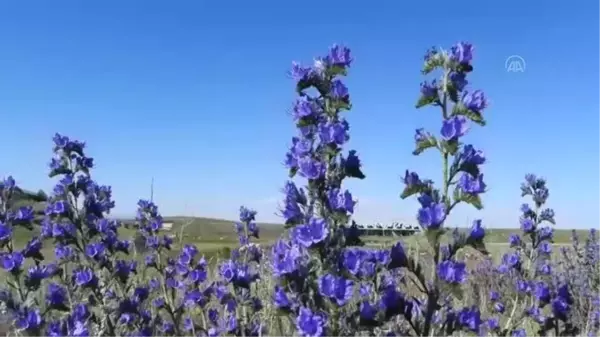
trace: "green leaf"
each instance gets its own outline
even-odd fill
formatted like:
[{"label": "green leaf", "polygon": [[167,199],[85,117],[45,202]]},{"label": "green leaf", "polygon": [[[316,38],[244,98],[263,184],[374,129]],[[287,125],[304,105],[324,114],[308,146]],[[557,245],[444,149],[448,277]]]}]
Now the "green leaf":
[{"label": "green leaf", "polygon": [[439,102],[439,94],[438,96],[437,92],[435,96],[426,96],[422,94],[421,95],[419,98],[415,107],[418,109],[425,106],[433,104]]},{"label": "green leaf", "polygon": [[297,167],[293,168],[290,168],[289,171],[289,178],[294,178],[297,173],[298,169]]},{"label": "green leaf", "polygon": [[419,185],[406,186],[400,196],[401,199],[405,199],[415,194],[425,191],[427,188],[427,186],[419,184]]},{"label": "green leaf", "polygon": [[458,71],[456,72],[461,72],[468,73],[473,71],[473,66],[469,64],[458,64],[456,70]]},{"label": "green leaf", "polygon": [[342,100],[327,99],[326,102],[326,109],[327,113],[331,115],[332,117],[336,115],[339,111],[346,111],[351,110],[352,107],[350,102]]},{"label": "green leaf", "polygon": [[451,155],[455,155],[458,150],[459,146],[458,140],[456,139],[452,139],[454,140],[445,141],[441,141],[441,147],[444,152],[449,154]]},{"label": "green leaf", "polygon": [[413,155],[418,155],[425,151],[427,149],[438,146],[438,142],[436,138],[432,136],[424,140],[418,141],[416,144],[416,148],[413,152]]},{"label": "green leaf", "polygon": [[446,58],[445,54],[441,52],[437,52],[436,54],[431,57],[428,58],[424,63],[422,70],[422,74],[426,75],[427,74],[438,68],[443,66],[445,62]]},{"label": "green leaf", "polygon": [[453,103],[457,103],[459,99],[458,91],[452,83],[451,81],[448,81],[447,90],[448,96]]},{"label": "green leaf", "polygon": [[461,193],[463,192],[458,188],[455,188],[454,193],[454,197],[455,201],[459,201],[464,202],[473,206],[478,210],[479,210],[483,209],[483,205],[481,199],[479,195],[473,195],[465,193]]},{"label": "green leaf", "polygon": [[466,117],[476,123],[482,126],[486,126],[486,121],[484,120],[482,115],[478,112],[472,111],[466,108],[463,104],[459,103],[457,103],[456,105],[455,103],[453,110],[452,115],[462,115]]},{"label": "green leaf", "polygon": [[457,300],[462,301],[464,297],[464,293],[460,285],[457,285],[453,284],[448,287],[450,291],[454,296]]},{"label": "green leaf", "polygon": [[313,82],[310,78],[299,80],[296,86],[296,90],[298,93],[302,93],[305,90],[313,86],[314,83]]},{"label": "green leaf", "polygon": [[332,67],[328,67],[326,71],[328,76],[332,77],[339,76],[345,76],[347,75],[347,71],[345,67],[335,66],[330,66]]}]

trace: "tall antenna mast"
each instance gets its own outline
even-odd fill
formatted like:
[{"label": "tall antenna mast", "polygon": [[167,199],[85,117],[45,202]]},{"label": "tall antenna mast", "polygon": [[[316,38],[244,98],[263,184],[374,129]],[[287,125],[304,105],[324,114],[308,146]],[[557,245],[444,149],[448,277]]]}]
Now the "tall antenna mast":
[{"label": "tall antenna mast", "polygon": [[153,202],[154,188],[154,177],[152,177],[150,191],[150,201]]}]

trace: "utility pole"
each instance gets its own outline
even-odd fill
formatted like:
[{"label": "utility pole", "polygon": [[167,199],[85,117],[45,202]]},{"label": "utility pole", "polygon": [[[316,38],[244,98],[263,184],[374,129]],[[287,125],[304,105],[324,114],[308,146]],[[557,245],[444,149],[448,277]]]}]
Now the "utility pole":
[{"label": "utility pole", "polygon": [[150,201],[153,202],[154,188],[154,177],[152,177],[150,191]]}]

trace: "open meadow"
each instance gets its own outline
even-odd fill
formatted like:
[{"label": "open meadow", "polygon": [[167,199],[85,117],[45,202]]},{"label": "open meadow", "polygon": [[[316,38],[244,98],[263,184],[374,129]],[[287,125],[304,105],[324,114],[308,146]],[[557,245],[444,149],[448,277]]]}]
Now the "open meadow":
[{"label": "open meadow", "polygon": [[[229,256],[231,251],[239,246],[239,239],[234,229],[235,220],[216,219],[197,217],[165,217],[163,221],[174,224],[172,228],[163,232],[174,237],[173,254],[177,254],[183,245],[188,244],[194,245],[200,253],[208,258]],[[362,236],[361,238],[365,245],[377,248],[388,247],[400,240],[410,247],[418,247],[427,242],[423,232],[406,237],[388,235],[384,236]],[[511,229],[487,229],[485,239],[490,254],[497,258],[510,249],[509,240],[510,234],[518,233],[518,228]],[[268,224],[258,223],[259,230],[259,237],[253,241],[266,249],[270,248],[276,240],[287,232],[283,224]],[[582,241],[587,239],[589,231],[585,230],[556,229],[554,233],[554,247],[571,246],[572,238],[574,232]],[[37,235],[36,230],[32,232],[23,228],[17,228],[14,234],[14,240],[17,245],[24,245],[33,235]],[[122,227],[120,231],[123,238],[136,238],[136,229]],[[53,257],[53,247],[48,247],[49,251],[44,256]],[[119,219],[124,223],[134,223],[132,219]],[[450,240],[450,233],[446,233],[445,241]],[[469,229],[459,229],[464,232]]]}]

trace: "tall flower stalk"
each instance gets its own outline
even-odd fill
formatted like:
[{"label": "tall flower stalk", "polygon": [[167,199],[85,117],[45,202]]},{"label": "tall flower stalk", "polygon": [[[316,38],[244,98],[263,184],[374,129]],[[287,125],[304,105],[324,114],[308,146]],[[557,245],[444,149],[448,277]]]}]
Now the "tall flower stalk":
[{"label": "tall flower stalk", "polygon": [[[473,123],[484,126],[483,112],[489,103],[481,90],[467,90],[467,75],[472,71],[473,47],[470,43],[461,42],[452,47],[449,51],[432,49],[426,53],[423,71],[425,75],[441,69],[441,78],[421,83],[421,94],[416,107],[421,108],[431,106],[440,108],[442,120],[439,137],[422,129],[417,129],[415,136],[416,148],[413,153],[419,155],[429,149],[435,149],[440,153],[442,164],[442,181],[438,189],[432,180],[422,180],[417,173],[406,171],[404,182],[406,186],[401,196],[403,199],[416,194],[421,207],[418,211],[417,218],[420,225],[425,231],[432,253],[434,266],[428,279],[427,294],[427,302],[424,315],[424,321],[418,332],[424,336],[428,336],[433,332],[434,319],[443,298],[442,289],[449,284],[465,282],[462,276],[465,267],[464,262],[455,260],[454,255],[461,248],[468,244],[484,251],[482,240],[485,233],[480,220],[476,220],[469,236],[456,233],[454,242],[448,247],[441,248],[441,237],[444,233],[444,223],[454,207],[462,202],[470,204],[479,209],[483,208],[480,196],[486,188],[480,166],[485,163],[485,157],[482,151],[463,141]],[[479,316],[476,310],[466,309],[469,316]],[[454,324],[445,324],[445,330],[454,330]]]},{"label": "tall flower stalk", "polygon": [[513,250],[503,255],[498,269],[498,279],[503,279],[512,291],[510,296],[502,295],[495,291],[491,294],[492,302],[498,313],[506,313],[505,317],[491,317],[489,323],[490,329],[501,335],[514,334],[525,334],[523,326],[530,322],[537,326],[536,334],[545,335],[552,333],[556,336],[575,335],[579,333],[581,328],[573,324],[571,309],[574,301],[571,292],[571,283],[565,277],[564,271],[558,270],[553,270],[551,256],[553,251],[552,246],[554,235],[552,226],[555,225],[554,210],[544,207],[550,194],[545,180],[529,173],[521,187],[522,195],[531,197],[534,206],[527,203],[522,204],[520,222],[522,234],[510,234],[509,243]]},{"label": "tall flower stalk", "polygon": [[292,145],[286,156],[285,164],[292,178],[297,175],[307,179],[306,189],[298,188],[293,181],[287,182],[284,190],[285,198],[281,212],[286,224],[290,229],[290,240],[279,241],[273,248],[273,267],[281,282],[275,289],[275,303],[279,308],[295,317],[296,330],[302,335],[311,336],[340,333],[344,328],[341,323],[341,309],[353,293],[354,283],[341,275],[339,265],[340,257],[347,241],[356,241],[352,234],[356,227],[350,226],[350,216],[354,212],[355,202],[350,192],[341,188],[344,178],[364,178],[356,152],[352,151],[343,156],[343,147],[349,139],[349,124],[341,114],[351,109],[349,90],[342,81],[352,61],[349,49],[335,44],[325,57],[316,59],[312,67],[304,67],[297,63],[293,64],[291,75],[296,82],[298,97],[294,104],[292,115],[298,130],[298,135],[292,138]]}]

